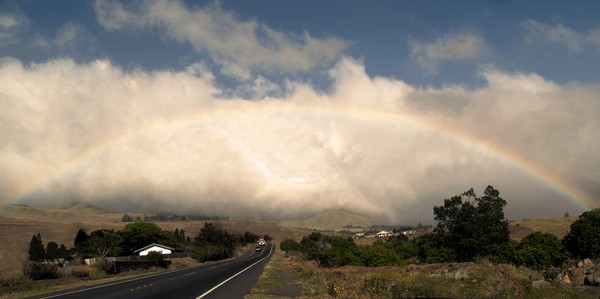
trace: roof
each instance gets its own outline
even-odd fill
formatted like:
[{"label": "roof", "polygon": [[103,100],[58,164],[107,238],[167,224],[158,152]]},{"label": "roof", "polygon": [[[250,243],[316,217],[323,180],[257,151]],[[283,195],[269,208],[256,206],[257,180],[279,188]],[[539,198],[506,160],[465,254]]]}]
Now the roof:
[{"label": "roof", "polygon": [[165,249],[168,249],[174,251],[172,250],[176,250],[175,249],[168,246],[155,243],[150,244],[142,248],[135,250],[134,253],[140,252],[155,246],[158,247]]}]

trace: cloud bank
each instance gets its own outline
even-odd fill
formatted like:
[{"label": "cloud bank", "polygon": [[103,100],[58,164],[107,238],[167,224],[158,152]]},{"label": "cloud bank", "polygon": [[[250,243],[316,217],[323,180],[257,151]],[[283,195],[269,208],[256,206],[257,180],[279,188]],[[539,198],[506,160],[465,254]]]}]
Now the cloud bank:
[{"label": "cloud bank", "polygon": [[[299,216],[329,208],[345,208],[374,217],[381,222],[406,222],[432,219],[431,208],[446,198],[472,187],[481,190],[488,184],[494,185],[509,203],[510,216],[518,217],[538,212],[559,215],[580,207],[509,159],[502,158],[492,145],[498,144],[593,196],[597,195],[600,169],[597,151],[600,146],[600,104],[597,100],[600,85],[558,85],[532,73],[507,73],[491,66],[482,68],[480,74],[487,83],[481,88],[469,89],[459,86],[420,88],[392,78],[367,76],[363,63],[344,57],[328,71],[333,83],[331,91],[322,92],[303,82],[287,82],[283,96],[248,99],[222,97],[223,92],[214,84],[214,74],[199,65],[190,65],[185,71],[163,71],[125,70],[104,60],[81,64],[68,59],[28,65],[14,59],[3,59],[0,68],[0,165],[4,175],[0,183],[0,198],[4,203],[16,200],[57,205],[74,200],[83,200],[105,207],[124,210],[142,209],[274,219]],[[257,90],[265,83],[256,80]]]}]

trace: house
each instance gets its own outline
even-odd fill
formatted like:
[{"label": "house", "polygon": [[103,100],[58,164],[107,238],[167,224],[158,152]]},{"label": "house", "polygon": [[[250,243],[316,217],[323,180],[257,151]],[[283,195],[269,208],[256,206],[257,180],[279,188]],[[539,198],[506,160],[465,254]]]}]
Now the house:
[{"label": "house", "polygon": [[139,253],[139,256],[146,256],[149,252],[153,251],[158,252],[164,255],[170,254],[176,249],[163,245],[154,243],[134,251],[134,253]]},{"label": "house", "polygon": [[392,233],[387,231],[381,231],[377,233],[376,236],[377,237],[388,237],[392,235]]}]

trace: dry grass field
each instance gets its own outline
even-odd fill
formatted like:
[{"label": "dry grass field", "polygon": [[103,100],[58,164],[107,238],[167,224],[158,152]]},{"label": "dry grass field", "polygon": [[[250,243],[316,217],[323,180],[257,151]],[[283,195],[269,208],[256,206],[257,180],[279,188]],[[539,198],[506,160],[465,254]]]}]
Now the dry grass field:
[{"label": "dry grass field", "polygon": [[564,237],[568,232],[572,223],[578,219],[577,215],[572,217],[554,218],[529,218],[527,219],[510,221],[509,226],[511,233],[511,237],[515,240],[519,240],[529,234],[536,231],[553,234],[560,239]]},{"label": "dry grass field", "polygon": [[[80,227],[89,232],[99,229],[122,229],[127,223],[121,221],[123,213],[111,213],[90,205],[81,203],[62,209],[39,208],[15,205],[0,205],[0,268],[2,272],[20,272],[22,263],[26,261],[28,248],[32,235],[40,233],[45,244],[50,241],[62,244],[69,248],[73,246],[74,238]],[[372,225],[372,221],[364,217],[340,210],[326,212],[305,220],[284,221],[280,223],[274,222],[243,219],[235,219],[211,221],[234,233],[241,233],[248,231],[258,234],[268,234],[277,242],[289,238],[299,240],[313,230],[319,228],[333,231],[349,224],[355,227],[361,226]],[[561,238],[568,232],[570,224],[578,217],[569,217],[565,218],[536,218],[511,221],[510,226],[512,239],[519,240],[531,232],[538,231],[551,233]],[[192,237],[197,234],[205,221],[161,221],[155,223],[164,230],[172,231],[176,228],[185,230],[187,236]]]},{"label": "dry grass field", "polygon": [[[40,233],[44,244],[51,241],[64,245],[68,248],[73,247],[73,242],[78,230],[82,228],[88,233],[100,229],[110,229],[121,230],[127,223],[121,221],[123,213],[112,213],[87,205],[77,205],[62,209],[39,208],[13,205],[0,205],[0,273],[4,274],[11,273],[20,273],[22,264],[28,257],[28,250],[31,239],[34,234]],[[241,219],[210,221],[233,233],[243,233],[247,231],[260,235],[265,234],[271,236],[276,243],[286,238],[300,239],[310,231],[280,226],[276,223]],[[160,221],[155,223],[164,230],[172,231],[176,228],[185,230],[187,236],[194,237],[204,225],[204,221]]]}]

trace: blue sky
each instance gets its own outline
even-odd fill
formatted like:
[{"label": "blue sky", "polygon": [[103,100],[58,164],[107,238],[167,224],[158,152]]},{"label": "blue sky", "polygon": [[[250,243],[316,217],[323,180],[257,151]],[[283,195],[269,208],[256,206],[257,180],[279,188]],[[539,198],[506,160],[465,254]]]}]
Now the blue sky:
[{"label": "blue sky", "polygon": [[[574,5],[566,1],[382,1],[374,2],[349,1],[342,5],[335,1],[322,1],[308,5],[302,2],[284,1],[223,1],[217,3],[210,1],[194,1],[184,3],[189,10],[220,6],[224,12],[232,13],[238,22],[253,21],[284,34],[297,37],[305,32],[316,38],[334,37],[346,42],[346,47],[337,55],[347,55],[364,62],[368,75],[392,77],[422,86],[448,84],[480,85],[482,81],[476,73],[482,64],[491,64],[507,71],[534,72],[558,83],[575,81],[588,83],[599,80],[598,63],[600,20],[595,17],[600,5],[594,1],[581,1]],[[123,67],[139,67],[147,70],[162,69],[181,69],[193,61],[211,62],[211,56],[202,51],[194,51],[188,42],[177,42],[168,37],[157,27],[109,30],[99,24],[93,2],[85,1],[2,1],[3,11],[20,17],[22,21],[12,36],[3,38],[3,53],[26,62],[33,61],[39,62],[58,57],[69,57],[82,62],[104,57]],[[460,57],[444,54],[436,58],[414,49],[415,44],[434,45],[437,40],[440,45],[462,35],[480,39],[476,51]],[[56,39],[61,29],[73,25],[78,30],[72,45],[41,46],[35,41]],[[318,78],[318,68],[299,74],[283,74],[291,76],[298,75]],[[429,60],[431,65],[426,66],[416,61],[418,57]],[[4,31],[11,35],[12,29],[4,27]]]},{"label": "blue sky", "polygon": [[171,210],[176,202],[180,210],[269,219],[302,216],[330,208],[347,208],[389,223],[406,223],[432,220],[431,206],[472,187],[482,191],[488,183],[500,189],[509,203],[508,217],[561,216],[565,212],[575,214],[598,205],[600,193],[600,140],[600,22],[598,1],[430,1],[166,1],[0,1],[0,166],[7,173],[0,185],[0,201],[59,205],[77,199],[108,207]]}]

